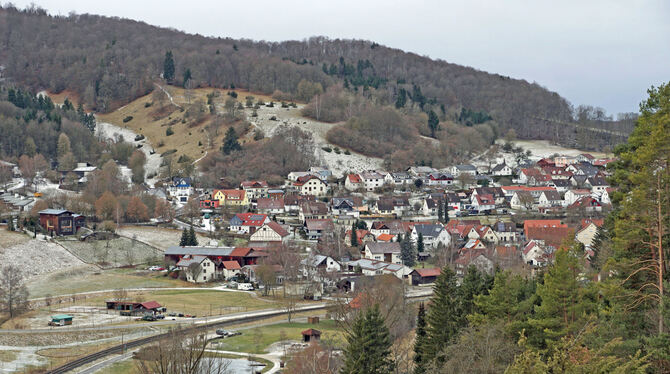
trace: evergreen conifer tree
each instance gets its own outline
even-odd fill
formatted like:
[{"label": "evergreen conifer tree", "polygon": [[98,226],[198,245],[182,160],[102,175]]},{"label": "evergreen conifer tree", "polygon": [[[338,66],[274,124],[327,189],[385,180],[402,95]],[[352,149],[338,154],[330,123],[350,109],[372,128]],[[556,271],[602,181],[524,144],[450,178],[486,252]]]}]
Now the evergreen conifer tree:
[{"label": "evergreen conifer tree", "polygon": [[363,313],[360,314],[353,323],[351,330],[347,335],[347,346],[344,352],[345,359],[343,367],[341,371],[342,374],[371,374],[392,373],[395,367],[394,363],[390,357],[390,349],[392,344],[389,332],[380,313],[377,304]]},{"label": "evergreen conifer tree", "polygon": [[190,242],[189,233],[186,228],[184,228],[180,239],[179,245],[183,247],[186,246],[188,246]]},{"label": "evergreen conifer tree", "polygon": [[408,233],[404,238],[400,244],[401,246],[401,257],[403,265],[410,267],[414,266],[416,259],[416,255],[412,241]]},{"label": "evergreen conifer tree", "polygon": [[353,223],[351,229],[351,234],[350,239],[351,239],[350,243],[352,247],[358,247],[358,239],[356,229],[357,231],[357,227],[356,223]]},{"label": "evergreen conifer tree", "polygon": [[226,156],[233,152],[241,149],[241,146],[238,141],[238,137],[233,127],[229,127],[225,135],[224,142],[222,147],[222,151]]},{"label": "evergreen conifer tree", "polygon": [[414,361],[415,365],[414,374],[422,374],[426,372],[426,362],[424,356],[424,351],[426,348],[427,340],[427,336],[425,314],[425,307],[423,302],[419,304],[419,309],[417,315],[416,332],[416,336],[414,346]]},{"label": "evergreen conifer tree", "polygon": [[422,233],[420,233],[418,234],[417,243],[417,253],[420,253],[424,251],[425,249],[423,237]]},{"label": "evergreen conifer tree", "polygon": [[444,222],[444,209],[441,201],[439,201],[437,202],[438,206],[438,211],[437,213],[439,222]]},{"label": "evergreen conifer tree", "polygon": [[430,307],[426,316],[427,326],[427,342],[423,358],[424,362],[432,361],[442,349],[452,342],[457,335],[462,323],[463,315],[458,298],[458,290],[456,278],[456,274],[448,266],[444,266],[433,287],[433,295],[431,299]]},{"label": "evergreen conifer tree", "polygon": [[167,51],[165,55],[163,71],[163,77],[166,81],[171,82],[172,82],[175,76],[175,65],[173,57],[172,51]]},{"label": "evergreen conifer tree", "polygon": [[198,244],[198,242],[196,234],[192,225],[190,228],[188,234],[188,238],[189,246],[197,246]]}]

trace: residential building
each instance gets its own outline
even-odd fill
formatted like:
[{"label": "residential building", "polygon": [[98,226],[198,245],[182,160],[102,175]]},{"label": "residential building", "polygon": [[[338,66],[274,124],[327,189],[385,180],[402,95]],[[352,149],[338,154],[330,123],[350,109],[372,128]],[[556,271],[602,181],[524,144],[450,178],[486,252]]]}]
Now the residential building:
[{"label": "residential building", "polygon": [[396,242],[388,243],[373,243],[369,242],[366,243],[363,251],[364,255],[364,258],[391,263],[398,264],[402,264],[401,255],[401,248],[400,243]]}]

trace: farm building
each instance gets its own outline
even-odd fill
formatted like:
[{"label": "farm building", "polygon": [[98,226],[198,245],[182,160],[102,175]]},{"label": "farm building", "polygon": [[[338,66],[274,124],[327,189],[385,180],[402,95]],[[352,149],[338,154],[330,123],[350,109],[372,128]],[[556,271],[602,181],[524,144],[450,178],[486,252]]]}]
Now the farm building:
[{"label": "farm building", "polygon": [[140,302],[118,301],[106,301],[106,308],[109,310],[119,310],[121,315],[133,315],[149,313],[156,314],[154,313],[165,311],[165,309],[158,302],[154,301]]},{"label": "farm building", "polygon": [[74,316],[63,314],[58,314],[60,315],[55,315],[51,316],[51,321],[49,325],[61,326],[68,325],[72,325],[73,317]]}]

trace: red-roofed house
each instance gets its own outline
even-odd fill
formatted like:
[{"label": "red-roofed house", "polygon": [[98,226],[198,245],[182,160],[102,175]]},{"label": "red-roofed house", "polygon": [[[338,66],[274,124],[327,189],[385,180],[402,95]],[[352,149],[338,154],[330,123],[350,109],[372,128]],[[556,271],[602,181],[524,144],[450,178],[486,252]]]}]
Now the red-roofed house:
[{"label": "red-roofed house", "polygon": [[348,174],[345,180],[345,188],[350,191],[354,191],[358,190],[366,188],[365,187],[365,186],[362,179],[359,174]]},{"label": "red-roofed house", "polygon": [[313,175],[309,175],[307,176],[299,177],[296,182],[292,185],[298,190],[301,195],[325,196],[328,191],[328,185],[324,181],[317,177]]},{"label": "red-roofed house", "polygon": [[[375,239],[374,235],[367,230],[359,229],[357,229],[356,231],[358,243],[359,247],[360,246],[367,242],[371,242],[375,241]],[[351,229],[350,229],[345,232],[345,242],[348,246],[351,242]]]},{"label": "red-roofed house", "polygon": [[286,212],[285,208],[284,199],[283,197],[279,198],[257,198],[257,210],[259,213],[271,215],[282,214]]},{"label": "red-roofed house", "polygon": [[220,266],[222,274],[225,280],[226,279],[232,278],[234,277],[241,273],[242,269],[241,265],[236,261],[231,261],[233,260],[229,261],[222,261]]},{"label": "red-roofed house", "polygon": [[289,232],[281,226],[281,225],[274,221],[269,221],[271,222],[266,223],[256,230],[250,237],[250,241],[255,242],[285,242],[289,236]]},{"label": "red-roofed house", "polygon": [[524,234],[527,238],[529,234],[529,228],[535,228],[539,227],[541,228],[560,227],[567,228],[568,226],[564,224],[559,220],[555,219],[553,220],[550,219],[546,220],[524,220]]},{"label": "red-roofed house", "polygon": [[229,227],[230,231],[241,233],[250,234],[254,233],[254,232],[265,224],[270,222],[270,220],[266,214],[248,213],[238,213],[232,218],[229,223]]},{"label": "red-roofed house", "polygon": [[267,196],[268,190],[268,183],[265,181],[242,181],[240,186],[246,193],[249,199],[254,199]]},{"label": "red-roofed house", "polygon": [[219,205],[238,206],[248,206],[249,202],[246,192],[243,190],[229,189],[224,190],[214,190],[212,194],[212,199],[219,200]]}]

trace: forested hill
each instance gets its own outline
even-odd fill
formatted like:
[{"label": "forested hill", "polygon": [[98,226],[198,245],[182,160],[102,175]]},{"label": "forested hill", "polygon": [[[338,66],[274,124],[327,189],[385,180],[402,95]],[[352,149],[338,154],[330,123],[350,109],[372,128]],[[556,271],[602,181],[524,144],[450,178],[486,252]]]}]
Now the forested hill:
[{"label": "forested hill", "polygon": [[539,85],[409,53],[361,40],[332,40],[322,37],[276,43],[203,37],[130,20],[90,15],[51,16],[39,8],[22,10],[6,7],[0,11],[0,64],[5,66],[4,76],[35,90],[46,89],[53,92],[72,91],[90,108],[102,112],[110,111],[150,92],[163,71],[166,51],[172,51],[175,63],[175,73],[172,83],[181,85],[241,88],[268,94],[278,91],[291,95],[298,94],[298,83],[303,80],[320,84],[324,89],[339,84],[377,105],[394,105],[400,110],[440,114],[440,121],[451,121],[469,126],[487,121],[492,122],[497,133],[502,134],[512,127],[520,138],[547,138],[548,134],[555,140],[574,139],[574,129],[556,124],[572,120],[571,106],[565,99]]}]

